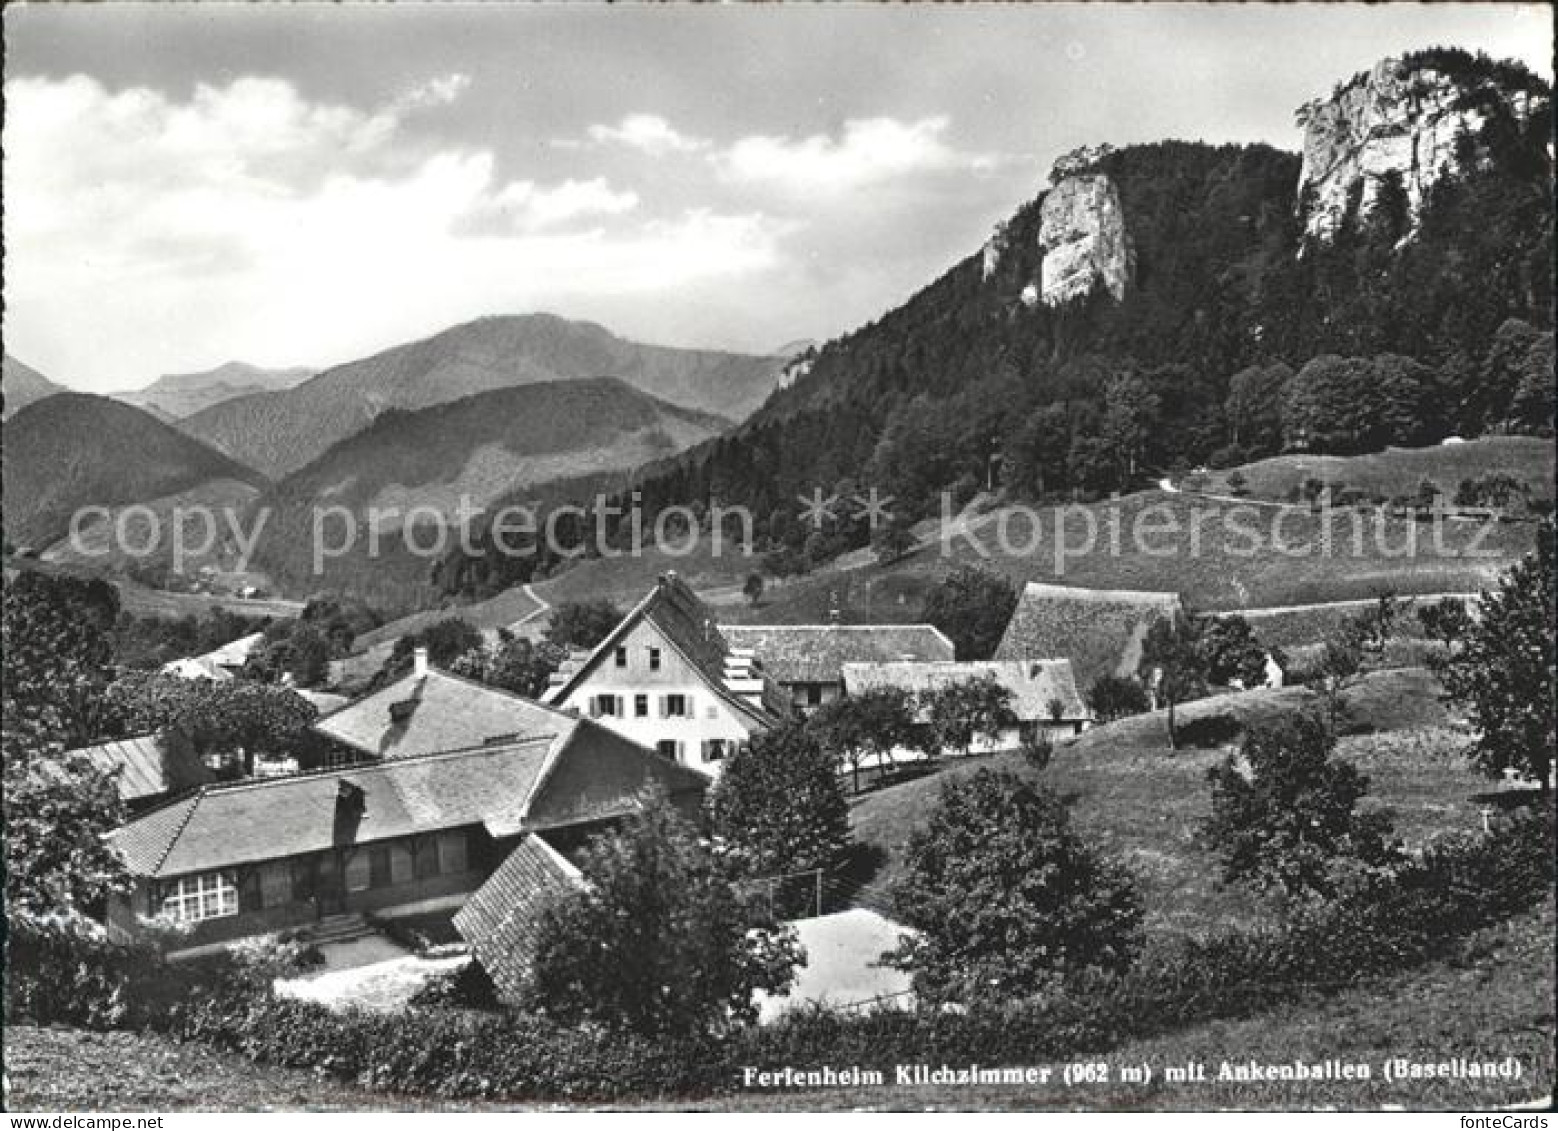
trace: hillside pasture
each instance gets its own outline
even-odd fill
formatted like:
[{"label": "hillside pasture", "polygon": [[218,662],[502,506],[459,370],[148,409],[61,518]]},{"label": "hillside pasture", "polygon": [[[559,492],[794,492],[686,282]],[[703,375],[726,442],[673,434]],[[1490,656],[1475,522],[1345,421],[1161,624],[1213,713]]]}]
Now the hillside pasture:
[{"label": "hillside pasture", "polygon": [[[1196,934],[1216,925],[1254,925],[1270,910],[1266,900],[1243,889],[1219,884],[1217,860],[1199,840],[1197,829],[1210,810],[1207,773],[1231,747],[1169,749],[1164,712],[1155,712],[1100,726],[1058,747],[1040,780],[1072,801],[1073,826],[1090,842],[1122,859],[1139,879],[1146,900],[1148,929]],[[1372,790],[1364,805],[1393,811],[1399,836],[1412,847],[1438,832],[1481,828],[1482,799],[1496,785],[1475,772],[1461,754],[1468,740],[1439,702],[1436,684],[1425,671],[1402,669],[1368,674],[1349,697],[1351,736],[1342,738],[1337,751],[1371,776]],[[864,795],[852,804],[851,825],[875,871],[864,879],[873,895],[884,898],[903,870],[906,845],[935,805],[942,786],[986,766],[1033,778],[1019,753],[951,761],[938,773]],[[1302,687],[1228,694],[1184,705],[1177,712],[1182,729],[1191,735],[1208,720],[1231,719],[1241,723],[1282,712],[1318,706],[1316,695]]]},{"label": "hillside pasture", "polygon": [[1382,452],[1353,456],[1333,456],[1301,454],[1279,456],[1208,474],[1205,490],[1214,494],[1232,494],[1228,480],[1236,471],[1244,477],[1244,489],[1251,498],[1280,501],[1288,499],[1292,490],[1311,478],[1362,490],[1388,499],[1400,495],[1415,495],[1424,479],[1432,480],[1451,499],[1461,481],[1495,473],[1506,474],[1527,485],[1533,498],[1552,498],[1556,448],[1553,440],[1530,437],[1494,436],[1422,448],[1390,448]]},{"label": "hillside pasture", "polygon": [[[1003,506],[960,526],[957,536],[933,540],[896,562],[837,572],[824,570],[772,590],[758,612],[732,612],[731,618],[781,623],[816,623],[836,604],[846,622],[909,622],[919,619],[927,592],[955,568],[969,564],[1004,574],[1018,587],[1030,581],[1105,589],[1157,590],[1179,593],[1190,607],[1205,611],[1234,611],[1370,600],[1386,590],[1401,595],[1473,592],[1488,586],[1533,544],[1531,524],[1446,522],[1438,527],[1383,515],[1371,509],[1338,509],[1327,516],[1299,508],[1269,508],[1151,490],[1092,506],[1065,509]],[[1063,526],[1066,552],[1057,552],[1057,522]],[[1090,527],[1095,533],[1090,550],[1082,552]],[[1179,533],[1153,533],[1155,523]]]}]

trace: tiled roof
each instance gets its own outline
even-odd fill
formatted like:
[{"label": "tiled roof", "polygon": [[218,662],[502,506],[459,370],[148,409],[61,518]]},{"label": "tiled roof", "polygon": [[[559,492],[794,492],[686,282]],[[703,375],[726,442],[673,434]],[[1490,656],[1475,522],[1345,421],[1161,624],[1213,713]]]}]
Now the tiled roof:
[{"label": "tiled roof", "polygon": [[[314,728],[321,734],[376,757],[394,759],[477,746],[505,736],[512,738],[542,734],[567,735],[579,720],[574,716],[517,695],[429,668],[424,676],[410,675],[317,721]],[[396,704],[407,705],[397,709],[398,720],[390,710]]]},{"label": "tiled roof", "polygon": [[[518,743],[347,767],[319,773],[212,786],[130,822],[109,836],[134,875],[172,876],[324,850],[335,845],[361,843],[476,824],[484,825],[494,837],[521,832],[527,803],[548,762],[551,737],[541,737]],[[360,821],[343,824],[337,820],[337,798],[343,781],[362,791],[364,804]]]},{"label": "tiled roof", "polygon": [[348,696],[306,688],[294,688],[294,693],[306,700],[314,706],[321,716],[337,711],[350,704],[351,700]]},{"label": "tiled roof", "polygon": [[67,751],[65,757],[82,757],[104,773],[118,772],[117,783],[120,796],[127,802],[135,802],[199,785],[211,780],[211,773],[183,743],[166,741],[157,735],[144,735]]},{"label": "tiled roof", "polygon": [[733,647],[751,649],[767,674],[782,683],[838,682],[843,664],[909,660],[930,661],[955,659],[953,643],[932,625],[722,625],[721,632]]},{"label": "tiled roof", "polygon": [[[500,735],[442,751],[403,754],[398,748],[386,760],[296,776],[211,786],[126,824],[111,836],[134,874],[175,875],[322,850],[338,844],[359,843],[480,823],[494,837],[621,816],[635,807],[639,796],[653,784],[672,797],[703,793],[709,781],[702,773],[672,763],[598,723],[542,707],[503,692],[493,692],[515,710],[505,718],[513,728],[528,723],[529,733]],[[336,797],[343,781],[363,791],[364,819],[347,829],[336,825]],[[438,698],[439,709],[423,716],[435,733],[460,733],[441,713],[452,710],[450,703]],[[427,686],[487,689],[433,670],[420,680]],[[494,707],[490,696],[455,696],[455,701]],[[412,712],[411,724],[424,712],[426,702]]]},{"label": "tiled roof", "polygon": [[615,649],[617,642],[642,620],[654,624],[665,638],[703,677],[708,687],[732,708],[764,726],[773,725],[786,709],[786,699],[777,686],[760,671],[751,673],[762,681],[762,707],[730,692],[725,683],[726,668],[732,648],[703,602],[673,571],[661,575],[655,586],[598,645],[584,657],[571,657],[557,672],[546,696],[551,703],[559,703]]},{"label": "tiled roof", "polygon": [[[1026,661],[900,662],[877,664],[844,664],[843,680],[846,693],[853,694],[879,687],[896,687],[913,692],[926,691],[973,679],[991,678],[1012,692],[1011,706],[1021,722],[1076,721],[1092,717],[1079,692],[1068,660],[1047,659]],[[1061,713],[1057,721],[1051,709],[1052,700],[1061,703]]]},{"label": "tiled roof", "polygon": [[537,834],[530,834],[520,841],[502,864],[453,917],[453,925],[470,946],[473,955],[493,981],[503,1002],[519,1005],[530,963],[539,940],[539,928],[546,909],[552,901],[581,889],[584,883],[579,872]]},{"label": "tiled roof", "polygon": [[999,660],[1017,660],[1033,657],[1061,657],[1071,661],[1077,680],[1086,688],[1101,675],[1132,675],[1139,664],[1142,641],[1150,624],[1160,616],[1169,615],[1182,607],[1178,594],[1166,592],[1091,589],[1035,583],[1027,584],[994,656]]}]

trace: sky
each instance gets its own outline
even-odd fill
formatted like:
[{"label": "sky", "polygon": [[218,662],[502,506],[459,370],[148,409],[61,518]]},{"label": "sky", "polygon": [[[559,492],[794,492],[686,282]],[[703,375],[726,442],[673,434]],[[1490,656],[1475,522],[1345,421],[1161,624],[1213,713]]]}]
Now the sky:
[{"label": "sky", "polygon": [[142,4],[7,6],[4,128],[5,350],[58,382],[94,392],[140,387],[164,373],[198,371],[235,359],[268,366],[335,365],[479,316],[541,310],[594,321],[637,341],[768,353],[798,339],[826,340],[880,316],[980,246],[992,226],[1044,189],[1054,158],[1080,145],[1178,138],[1300,147],[1294,109],[1384,56],[1441,43],[1518,59],[1551,81],[1552,13],[1542,5],[788,5]]}]

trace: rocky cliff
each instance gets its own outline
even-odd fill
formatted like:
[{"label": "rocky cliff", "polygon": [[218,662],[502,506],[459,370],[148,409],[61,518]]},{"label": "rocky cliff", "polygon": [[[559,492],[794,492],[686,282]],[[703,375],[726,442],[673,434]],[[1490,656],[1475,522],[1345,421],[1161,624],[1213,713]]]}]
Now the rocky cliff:
[{"label": "rocky cliff", "polygon": [[1456,171],[1466,151],[1457,139],[1474,138],[1487,120],[1489,106],[1501,102],[1520,120],[1530,115],[1536,96],[1526,90],[1508,88],[1491,75],[1451,74],[1429,63],[1387,58],[1343,85],[1328,98],[1307,103],[1296,112],[1304,134],[1299,199],[1307,234],[1322,239],[1331,239],[1346,214],[1350,195],[1357,191],[1359,215],[1367,215],[1379,199],[1383,186],[1397,178],[1406,195],[1409,221],[1416,222],[1426,193],[1440,177]]},{"label": "rocky cliff", "polygon": [[1087,295],[1099,281],[1117,301],[1123,299],[1130,267],[1124,218],[1117,187],[1108,175],[1101,172],[1087,172],[1061,176],[1042,202],[1039,242],[1044,253],[1039,284],[1039,298],[1050,307]]}]

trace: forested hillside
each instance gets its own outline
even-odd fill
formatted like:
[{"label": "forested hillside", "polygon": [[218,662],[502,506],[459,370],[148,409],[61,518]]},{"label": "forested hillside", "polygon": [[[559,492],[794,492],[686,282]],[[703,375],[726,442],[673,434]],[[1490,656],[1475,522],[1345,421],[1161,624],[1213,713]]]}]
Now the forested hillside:
[{"label": "forested hillside", "polygon": [[[1053,306],[1036,298],[1044,195],[1021,207],[983,253],[970,255],[899,308],[810,354],[793,384],[776,392],[744,427],[651,470],[638,482],[646,515],[676,504],[742,503],[754,511],[774,572],[804,569],[868,540],[867,526],[847,518],[819,532],[796,521],[798,495],[876,486],[912,518],[933,512],[944,490],[960,504],[990,482],[1021,498],[1094,498],[1182,467],[1227,466],[1289,450],[1348,453],[1490,432],[1551,433],[1552,305],[1551,110],[1545,92],[1522,118],[1478,86],[1480,126],[1457,137],[1455,157],[1411,216],[1399,184],[1387,180],[1364,210],[1359,185],[1330,239],[1306,237],[1297,157],[1266,146],[1218,146],[1172,141],[1098,153],[1084,172],[1112,180],[1123,216],[1129,276],[1119,302],[1099,283],[1086,298]],[[1520,69],[1453,52],[1405,61],[1529,90],[1546,87]],[[525,578],[545,559],[471,563],[459,554],[444,576],[451,587],[481,576],[483,588]]]}]

